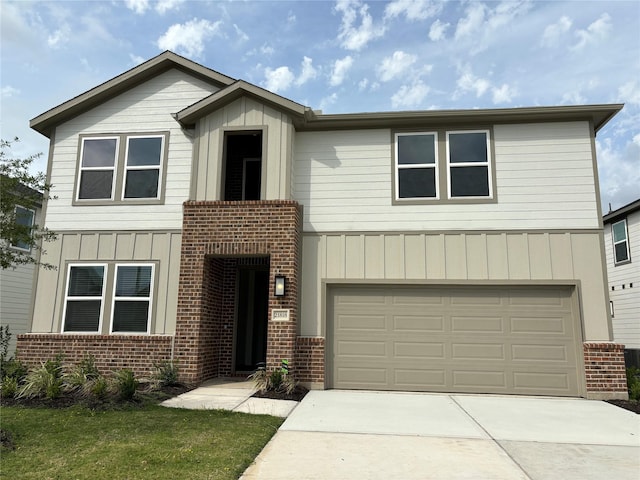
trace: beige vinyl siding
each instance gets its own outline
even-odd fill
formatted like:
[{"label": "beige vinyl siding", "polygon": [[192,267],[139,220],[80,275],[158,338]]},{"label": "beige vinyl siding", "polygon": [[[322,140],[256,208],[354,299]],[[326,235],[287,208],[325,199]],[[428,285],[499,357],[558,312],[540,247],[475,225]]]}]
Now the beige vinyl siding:
[{"label": "beige vinyl siding", "polygon": [[[640,349],[640,210],[630,214],[627,218],[627,227],[628,231],[631,262],[614,266],[613,244],[611,230],[611,224],[606,224],[604,230],[606,260],[608,272],[609,292],[610,299],[613,303],[614,315],[612,321],[614,338],[616,342],[624,344],[626,348]],[[632,282],[633,287],[629,287]]]},{"label": "beige vinyl siding", "polygon": [[[188,198],[191,174],[192,152],[192,139],[188,137],[171,115],[214,92],[217,88],[175,69],[164,73],[64,123],[56,128],[51,176],[52,189],[51,194],[58,197],[47,204],[47,227],[56,230],[161,229],[180,229],[182,217],[181,205]],[[74,181],[77,174],[79,134],[138,133],[169,131],[168,160],[166,167],[165,203],[161,205],[126,205],[72,206],[74,195]]]},{"label": "beige vinyl siding", "polygon": [[16,335],[28,332],[30,323],[29,313],[30,313],[33,285],[33,277],[35,269],[34,265],[19,265],[15,269],[9,268],[0,271],[0,325],[4,326],[8,325],[12,336],[9,346],[9,356],[13,355],[15,351],[16,341]]},{"label": "beige vinyl siding", "polygon": [[197,175],[195,179],[195,200],[221,200],[224,131],[261,130],[266,137],[266,149],[263,153],[262,183],[265,200],[280,199],[289,199],[291,195],[291,184],[288,170],[291,165],[293,134],[293,125],[290,118],[285,114],[248,97],[242,97],[204,117],[198,122],[198,149],[196,153]]},{"label": "beige vinyl siding", "polygon": [[304,336],[325,336],[325,329],[323,315],[326,283],[343,282],[358,284],[389,282],[401,284],[424,283],[437,284],[441,282],[453,284],[532,284],[541,285],[559,282],[578,286],[584,330],[584,340],[610,341],[602,262],[592,260],[600,258],[600,241],[598,233],[562,233],[546,232],[414,233],[403,233],[305,234],[303,238],[301,322],[300,334]]},{"label": "beige vinyl siding", "polygon": [[336,132],[304,132],[296,134],[295,167],[296,198],[305,206],[305,231],[357,231],[482,229],[487,230],[577,228],[598,228],[598,217],[589,124],[585,121],[539,124],[493,125],[494,135],[497,203],[424,203],[420,205],[393,205],[392,132],[386,129]]},{"label": "beige vinyl siding", "polygon": [[[156,262],[154,306],[151,322],[151,334],[173,334],[175,330],[175,323],[177,307],[177,287],[179,278],[181,235],[177,232],[140,231],[134,232],[63,233],[59,235],[57,241],[47,246],[47,253],[42,260],[59,266],[57,270],[43,270],[39,272],[36,288],[32,333],[57,333],[61,331],[61,319],[65,294],[65,285],[68,263]],[[104,318],[102,328],[108,332],[109,319]],[[107,302],[111,297],[111,292],[107,292]]]}]

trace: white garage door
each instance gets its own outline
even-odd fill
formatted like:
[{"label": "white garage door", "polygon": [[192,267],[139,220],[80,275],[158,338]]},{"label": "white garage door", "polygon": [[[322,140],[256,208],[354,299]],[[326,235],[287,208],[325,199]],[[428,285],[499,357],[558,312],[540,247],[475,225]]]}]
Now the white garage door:
[{"label": "white garage door", "polygon": [[453,392],[506,393],[541,395],[579,396],[582,363],[579,358],[581,333],[573,304],[572,287],[357,287],[333,287],[329,294],[327,371],[328,385],[333,388]]}]

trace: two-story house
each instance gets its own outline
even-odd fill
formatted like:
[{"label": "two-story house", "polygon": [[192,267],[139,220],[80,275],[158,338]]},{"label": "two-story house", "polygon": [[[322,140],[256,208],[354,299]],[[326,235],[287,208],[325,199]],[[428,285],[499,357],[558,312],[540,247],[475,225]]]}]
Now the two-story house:
[{"label": "two-story house", "polygon": [[58,271],[39,271],[31,333],[19,337],[20,359],[33,363],[63,351],[69,362],[91,352],[102,370],[130,367],[143,376],[162,359],[178,360],[182,379],[192,382],[249,372],[262,362],[274,369],[285,358],[298,379],[313,388],[327,388],[537,394],[609,398],[626,396],[622,346],[612,343],[594,143],[595,135],[623,106],[604,105],[475,110],[324,114],[243,81],[233,79],[169,52],[164,53],[34,118],[30,126],[50,139],[48,175],[58,197],[46,205],[46,225],[60,234],[57,243],[48,247],[47,261],[59,265]]},{"label": "two-story house", "polygon": [[606,253],[606,260],[609,284],[609,291],[614,340],[624,345],[626,362],[628,366],[640,366],[640,264],[635,256],[640,255],[640,198],[622,207],[608,213],[604,217],[604,229]]}]

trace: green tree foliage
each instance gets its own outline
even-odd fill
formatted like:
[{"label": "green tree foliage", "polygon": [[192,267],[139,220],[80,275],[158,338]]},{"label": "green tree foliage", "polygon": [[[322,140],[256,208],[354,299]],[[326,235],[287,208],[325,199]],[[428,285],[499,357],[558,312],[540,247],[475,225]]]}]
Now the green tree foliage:
[{"label": "green tree foliage", "polygon": [[[35,154],[25,158],[15,158],[10,156],[8,152],[12,145],[20,140],[15,137],[13,141],[0,140],[0,268],[4,269],[23,264],[35,264],[50,269],[55,269],[53,265],[40,262],[39,255],[34,255],[33,252],[42,251],[42,242],[55,240],[56,236],[54,232],[35,224],[31,226],[25,224],[25,209],[35,211],[45,200],[50,199],[49,193],[51,185],[47,183],[44,173],[31,174],[29,169],[33,163],[41,154]],[[18,249],[11,247],[17,245],[23,247]]]}]

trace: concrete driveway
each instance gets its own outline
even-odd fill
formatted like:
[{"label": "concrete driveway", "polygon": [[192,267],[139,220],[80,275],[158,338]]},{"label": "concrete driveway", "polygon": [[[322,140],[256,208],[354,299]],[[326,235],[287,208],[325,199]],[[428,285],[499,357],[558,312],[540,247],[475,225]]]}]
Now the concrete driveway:
[{"label": "concrete driveway", "polygon": [[304,479],[464,479],[583,480],[587,479],[638,480],[640,476],[640,416],[604,402],[562,398],[480,395],[458,395],[327,390],[310,392],[295,410],[241,478],[245,480]]}]

